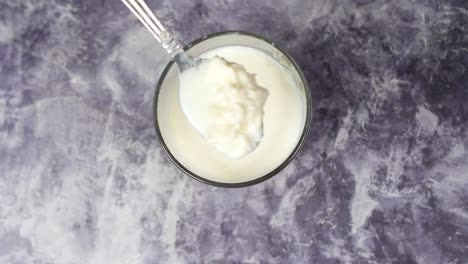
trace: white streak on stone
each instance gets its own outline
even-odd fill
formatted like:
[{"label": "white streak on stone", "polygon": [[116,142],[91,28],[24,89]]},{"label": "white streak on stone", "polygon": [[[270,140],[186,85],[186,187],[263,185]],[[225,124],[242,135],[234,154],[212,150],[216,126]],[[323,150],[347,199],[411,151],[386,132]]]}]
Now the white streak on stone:
[{"label": "white streak on stone", "polygon": [[437,116],[433,113],[423,106],[418,106],[418,112],[417,112],[415,117],[419,127],[418,134],[421,133],[433,134],[435,131],[437,127],[439,120]]},{"label": "white streak on stone", "polygon": [[366,161],[360,160],[346,160],[345,163],[346,166],[354,176],[355,182],[355,191],[351,206],[352,232],[355,233],[366,223],[367,219],[371,214],[373,210],[377,207],[378,203],[370,197],[368,193],[370,181],[372,176],[374,172],[371,166],[368,165]]}]

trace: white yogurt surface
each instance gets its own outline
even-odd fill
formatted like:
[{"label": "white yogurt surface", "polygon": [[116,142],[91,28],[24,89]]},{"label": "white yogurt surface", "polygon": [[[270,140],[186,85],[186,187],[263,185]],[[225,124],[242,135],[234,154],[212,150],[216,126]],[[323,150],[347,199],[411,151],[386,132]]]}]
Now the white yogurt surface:
[{"label": "white yogurt surface", "polygon": [[263,136],[263,108],[268,96],[268,91],[258,85],[253,74],[248,73],[242,65],[228,61],[221,57],[216,56],[208,60],[203,60],[199,66],[185,70],[180,77],[179,95],[181,107],[187,118],[198,132],[215,148],[232,158],[240,158],[251,152],[257,147]]},{"label": "white yogurt surface", "polygon": [[306,106],[305,97],[294,84],[290,82],[291,78],[272,57],[261,51],[246,46],[226,46],[211,50],[200,56],[204,58],[222,57],[231,62],[237,63],[243,66],[247,72],[255,74],[257,84],[267,89],[269,94],[264,106],[263,127],[263,137],[255,150],[240,158],[234,159],[214,148],[191,124],[180,107],[179,98],[179,85],[178,71],[175,66],[168,74],[161,88],[158,103],[158,122],[163,139],[173,155],[183,166],[195,173],[210,180],[229,183],[244,182],[258,178],[270,172],[283,163],[292,152],[300,139],[305,124]]}]

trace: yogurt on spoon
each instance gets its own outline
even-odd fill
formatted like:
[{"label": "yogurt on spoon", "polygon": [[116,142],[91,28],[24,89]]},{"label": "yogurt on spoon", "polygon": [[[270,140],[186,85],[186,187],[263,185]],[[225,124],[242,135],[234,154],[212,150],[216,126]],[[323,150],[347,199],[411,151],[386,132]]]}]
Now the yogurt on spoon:
[{"label": "yogurt on spoon", "polygon": [[198,66],[190,68],[182,72],[180,76],[179,99],[182,110],[191,124],[203,137],[207,142],[230,158],[240,158],[255,150],[263,136],[263,120],[264,108],[268,95],[268,90],[258,85],[254,75],[247,72],[242,65],[226,60],[218,55],[208,60],[203,60]]},{"label": "yogurt on spoon", "polygon": [[263,109],[268,93],[266,89],[258,86],[253,75],[249,74],[241,65],[230,62],[220,57],[216,57],[209,60],[204,60],[192,57],[185,52],[179,42],[168,32],[143,0],[121,0],[125,4],[162,45],[163,47],[178,65],[180,72],[180,102],[182,110],[192,125],[206,140],[220,151],[233,158],[239,158],[254,150],[263,136]]}]

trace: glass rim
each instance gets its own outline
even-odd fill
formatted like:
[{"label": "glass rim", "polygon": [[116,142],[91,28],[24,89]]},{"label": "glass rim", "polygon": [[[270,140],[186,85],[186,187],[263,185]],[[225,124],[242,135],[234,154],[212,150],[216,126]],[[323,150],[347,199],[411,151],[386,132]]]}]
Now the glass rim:
[{"label": "glass rim", "polygon": [[215,187],[232,188],[240,188],[255,185],[271,178],[283,170],[296,156],[304,144],[310,129],[312,110],[311,112],[312,104],[311,95],[307,80],[299,66],[289,54],[272,41],[258,35],[249,32],[233,30],[234,31],[221,31],[203,36],[195,40],[184,46],[184,50],[186,51],[198,44],[208,39],[225,35],[241,35],[255,38],[270,45],[282,53],[287,58],[298,74],[304,86],[304,90],[306,103],[306,116],[303,130],[298,142],[293,150],[283,162],[268,173],[252,180],[241,182],[236,182],[232,183],[228,182],[220,182],[207,179],[193,172],[178,161],[176,157],[171,152],[169,148],[166,144],[160,130],[157,113],[158,101],[161,88],[167,74],[175,62],[172,58],[165,67],[158,80],[154,94],[153,101],[153,121],[157,137],[165,153],[172,163],[185,174],[198,181]]}]

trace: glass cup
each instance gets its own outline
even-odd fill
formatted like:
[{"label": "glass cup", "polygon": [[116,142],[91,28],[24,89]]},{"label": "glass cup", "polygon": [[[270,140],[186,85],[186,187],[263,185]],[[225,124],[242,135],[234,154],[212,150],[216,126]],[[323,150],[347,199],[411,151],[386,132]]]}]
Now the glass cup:
[{"label": "glass cup", "polygon": [[179,71],[177,66],[172,59],[165,68],[162,73],[157,84],[154,97],[153,113],[155,129],[157,134],[158,139],[169,159],[182,171],[189,176],[201,182],[218,187],[225,187],[232,188],[250,186],[266,180],[277,174],[289,164],[296,155],[302,146],[307,136],[311,121],[311,96],[307,82],[300,68],[286,52],[279,48],[271,41],[251,33],[238,31],[225,31],[223,32],[215,33],[198,39],[187,45],[184,49],[191,55],[196,57],[210,50],[221,47],[228,46],[245,46],[259,50],[269,55],[276,60],[284,70],[288,72],[292,82],[294,82],[305,102],[305,121],[302,133],[294,149],[284,161],[280,165],[273,167],[270,172],[255,179],[243,182],[220,182],[211,180],[204,177],[193,172],[187,168],[172,154],[170,149],[166,143],[159,122],[161,111],[158,111],[160,92],[165,89],[175,87],[168,87],[170,78],[178,78]]}]

